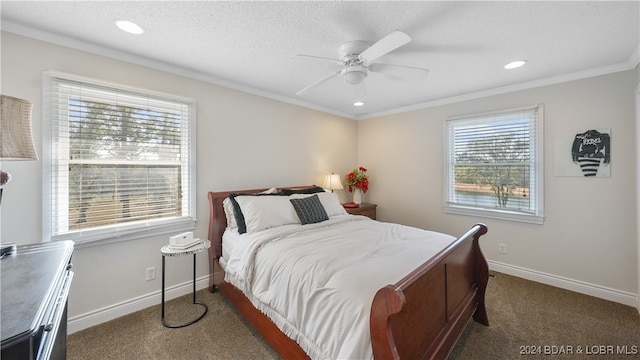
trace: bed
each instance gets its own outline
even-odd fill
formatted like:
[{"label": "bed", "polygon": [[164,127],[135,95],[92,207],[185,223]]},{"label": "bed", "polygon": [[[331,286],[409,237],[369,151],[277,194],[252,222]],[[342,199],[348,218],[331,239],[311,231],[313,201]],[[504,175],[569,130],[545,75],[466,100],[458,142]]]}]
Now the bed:
[{"label": "bed", "polygon": [[[479,246],[479,238],[487,232],[486,226],[478,223],[458,238],[443,234],[372,220],[363,216],[348,215],[340,205],[334,194],[322,192],[315,186],[289,188],[240,190],[208,193],[210,208],[209,239],[212,243],[209,253],[210,277],[209,291],[214,292],[217,288],[284,359],[330,358],[421,359],[447,359],[471,319],[488,327],[488,321],[484,301],[488,275],[488,266]],[[326,214],[314,214],[321,207]],[[286,201],[294,205],[285,210]],[[400,252],[401,260],[391,253]],[[265,197],[260,193],[277,193]]]}]

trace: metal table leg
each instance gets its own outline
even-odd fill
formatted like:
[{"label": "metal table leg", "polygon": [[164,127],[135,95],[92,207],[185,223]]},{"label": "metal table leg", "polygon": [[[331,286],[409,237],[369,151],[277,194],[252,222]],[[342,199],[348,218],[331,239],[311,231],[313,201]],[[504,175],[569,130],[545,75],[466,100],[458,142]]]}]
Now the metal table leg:
[{"label": "metal table leg", "polygon": [[193,304],[198,305],[204,307],[204,312],[198,317],[193,320],[183,324],[179,324],[173,325],[167,323],[165,319],[165,255],[162,256],[162,301],[161,315],[163,326],[170,328],[179,328],[188,326],[195,323],[201,319],[206,315],[208,311],[208,307],[206,304],[196,301],[196,255],[194,252],[193,257]]}]

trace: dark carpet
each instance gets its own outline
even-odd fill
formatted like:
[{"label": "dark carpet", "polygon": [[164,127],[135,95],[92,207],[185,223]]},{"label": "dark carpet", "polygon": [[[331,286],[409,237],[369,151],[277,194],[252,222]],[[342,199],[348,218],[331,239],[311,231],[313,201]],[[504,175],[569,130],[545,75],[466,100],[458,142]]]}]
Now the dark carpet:
[{"label": "dark carpet", "polygon": [[[489,328],[472,321],[451,355],[450,360],[503,359],[640,359],[640,316],[635,308],[502,274],[497,272],[489,281],[486,296],[487,309],[490,323]],[[108,359],[145,360],[221,359],[281,359],[244,320],[220,294],[198,291],[197,298],[208,305],[210,311],[201,321],[182,329],[170,329],[163,326],[160,319],[161,309],[159,305],[68,335],[68,360]],[[166,308],[167,321],[172,324],[181,323],[198,316],[203,308],[192,304],[192,294],[167,302]]]}]

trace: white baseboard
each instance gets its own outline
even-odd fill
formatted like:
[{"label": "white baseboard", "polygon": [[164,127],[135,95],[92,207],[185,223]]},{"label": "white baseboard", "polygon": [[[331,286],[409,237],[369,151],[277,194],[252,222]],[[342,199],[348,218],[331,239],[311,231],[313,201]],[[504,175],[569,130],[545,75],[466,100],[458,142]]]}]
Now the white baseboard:
[{"label": "white baseboard", "polygon": [[[68,318],[68,335],[117,318],[161,303],[161,290],[153,292],[99,309],[83,314]],[[191,280],[186,282],[165,288],[165,301],[167,301],[193,292],[193,281]],[[209,283],[209,275],[196,279],[196,289],[200,290],[208,287]],[[158,321],[161,320],[159,315]]]},{"label": "white baseboard", "polygon": [[490,270],[514,276],[579,293],[603,299],[626,305],[636,308],[638,305],[638,295],[633,293],[618,290],[563,277],[516,266],[488,260]]}]

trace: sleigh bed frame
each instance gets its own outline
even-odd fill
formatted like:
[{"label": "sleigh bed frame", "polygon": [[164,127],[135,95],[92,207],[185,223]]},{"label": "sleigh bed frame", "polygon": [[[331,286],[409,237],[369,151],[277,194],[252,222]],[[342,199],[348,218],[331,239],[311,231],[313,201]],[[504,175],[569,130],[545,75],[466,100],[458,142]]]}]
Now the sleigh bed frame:
[{"label": "sleigh bed frame", "polygon": [[[476,224],[457,240],[396,283],[381,288],[374,297],[370,317],[370,332],[374,358],[378,360],[395,359],[447,359],[472,317],[476,322],[489,326],[484,300],[489,273],[488,266],[479,246],[479,238],[488,231],[484,224]],[[222,203],[231,193],[258,193],[267,189],[255,189],[218,192],[209,192],[210,215],[208,236],[212,244],[209,251],[210,279],[209,290],[213,293],[217,287],[227,299],[284,359],[309,359],[308,355],[291,339],[282,333],[273,322],[253,306],[243,293],[224,280],[224,271],[218,262],[222,252],[222,235],[227,225]]]}]

